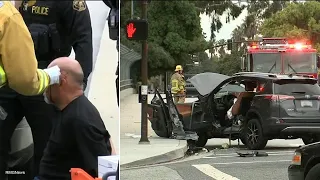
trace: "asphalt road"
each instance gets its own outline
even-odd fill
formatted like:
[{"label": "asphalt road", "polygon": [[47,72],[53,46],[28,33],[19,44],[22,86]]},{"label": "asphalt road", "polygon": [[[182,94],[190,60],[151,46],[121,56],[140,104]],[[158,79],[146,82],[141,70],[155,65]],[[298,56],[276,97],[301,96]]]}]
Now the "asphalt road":
[{"label": "asphalt road", "polygon": [[244,152],[249,152],[242,145],[238,148],[236,141],[233,141],[230,149],[220,149],[222,143],[228,143],[228,140],[216,139],[211,139],[206,146],[209,150],[207,153],[203,152],[178,161],[165,164],[132,169],[121,170],[121,180],[150,180],[148,179],[157,180],[194,180],[198,179],[205,180],[254,180],[288,180],[287,171],[287,167],[289,166],[294,151],[298,146],[303,144],[301,140],[274,140],[269,142],[264,152],[267,152],[269,156],[265,157],[239,157],[236,153],[237,151]]}]

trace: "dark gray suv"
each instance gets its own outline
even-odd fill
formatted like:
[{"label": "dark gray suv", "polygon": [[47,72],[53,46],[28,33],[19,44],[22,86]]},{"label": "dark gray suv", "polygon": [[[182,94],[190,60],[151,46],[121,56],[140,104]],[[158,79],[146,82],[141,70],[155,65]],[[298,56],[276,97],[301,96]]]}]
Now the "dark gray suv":
[{"label": "dark gray suv", "polygon": [[248,77],[248,80],[256,82],[257,86],[255,94],[251,101],[251,104],[246,115],[247,123],[245,132],[246,138],[245,137],[246,144],[249,149],[260,149],[264,148],[268,140],[275,139],[288,139],[301,138],[305,144],[308,144],[320,141],[320,88],[317,83],[317,79],[296,75],[282,75],[255,73],[239,73],[238,76]]}]

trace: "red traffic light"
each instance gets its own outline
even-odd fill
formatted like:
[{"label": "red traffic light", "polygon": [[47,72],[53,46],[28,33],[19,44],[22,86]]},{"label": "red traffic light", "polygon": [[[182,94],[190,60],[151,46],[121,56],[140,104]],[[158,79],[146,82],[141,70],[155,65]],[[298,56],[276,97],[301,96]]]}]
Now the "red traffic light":
[{"label": "red traffic light", "polygon": [[134,23],[129,23],[127,26],[127,36],[128,38],[132,38],[135,32],[136,32],[136,28],[134,27]]},{"label": "red traffic light", "polygon": [[131,40],[147,40],[148,34],[148,22],[145,20],[129,20],[126,25],[126,34],[128,39]]}]

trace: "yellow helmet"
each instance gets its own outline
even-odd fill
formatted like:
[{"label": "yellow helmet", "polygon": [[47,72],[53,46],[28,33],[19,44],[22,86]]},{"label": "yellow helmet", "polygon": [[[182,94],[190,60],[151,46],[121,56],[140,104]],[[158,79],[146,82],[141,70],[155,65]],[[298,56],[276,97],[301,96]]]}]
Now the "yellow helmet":
[{"label": "yellow helmet", "polygon": [[175,69],[175,71],[182,71],[183,69],[181,65],[177,65]]}]

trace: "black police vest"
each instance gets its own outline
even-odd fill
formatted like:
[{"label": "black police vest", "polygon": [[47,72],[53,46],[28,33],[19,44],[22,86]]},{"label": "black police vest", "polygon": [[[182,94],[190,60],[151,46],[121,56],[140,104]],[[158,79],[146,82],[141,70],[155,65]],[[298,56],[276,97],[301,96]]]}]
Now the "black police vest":
[{"label": "black police vest", "polygon": [[38,61],[47,61],[46,65],[54,59],[54,58],[59,57],[61,42],[61,37],[58,29],[60,29],[59,25],[60,25],[58,14],[56,6],[59,2],[51,1],[30,1],[24,0],[19,10],[30,32],[33,40],[36,54]]}]

